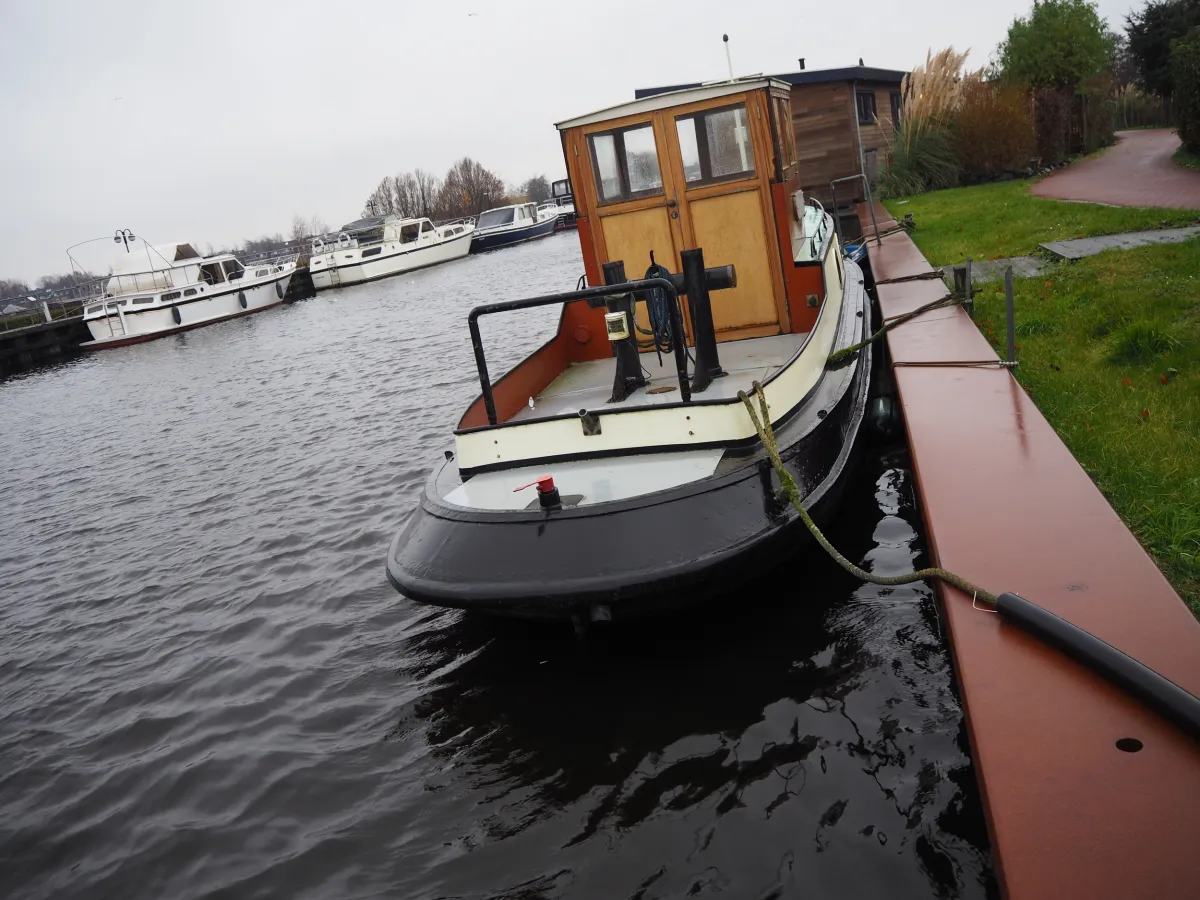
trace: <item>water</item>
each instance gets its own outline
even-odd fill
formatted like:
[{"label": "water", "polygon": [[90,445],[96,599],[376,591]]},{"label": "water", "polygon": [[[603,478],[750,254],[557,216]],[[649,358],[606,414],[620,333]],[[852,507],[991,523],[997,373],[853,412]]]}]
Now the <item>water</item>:
[{"label": "water", "polygon": [[[765,897],[981,897],[995,892],[979,803],[936,611],[925,586],[893,590],[859,586],[818,555],[802,556],[803,578],[765,580],[689,618],[615,630],[578,644],[568,630],[474,620],[407,602],[386,584],[383,558],[461,409],[478,392],[464,317],[477,302],[571,288],[581,269],[576,236],[566,234],[143,345],[96,354],[0,383],[0,462],[5,467],[0,550],[0,893],[12,897],[558,898]],[[924,556],[904,457],[866,461],[831,537],[851,556],[882,572],[910,571]],[[495,373],[545,339],[557,316],[548,309],[487,318],[485,335]]]}]

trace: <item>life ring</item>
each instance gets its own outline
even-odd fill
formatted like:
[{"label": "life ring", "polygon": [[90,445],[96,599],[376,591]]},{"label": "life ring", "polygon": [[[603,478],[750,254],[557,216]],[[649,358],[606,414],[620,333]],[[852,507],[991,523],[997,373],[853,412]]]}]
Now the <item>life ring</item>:
[{"label": "life ring", "polygon": [[318,255],[322,253],[324,249],[324,242],[319,237],[312,240],[312,249],[313,253]]},{"label": "life ring", "polygon": [[172,309],[172,317],[176,324],[182,324],[182,318],[180,310],[178,306],[174,306]]},{"label": "life ring", "polygon": [[275,281],[275,290],[278,298],[283,299],[285,293],[280,281]]},{"label": "life ring", "polygon": [[242,309],[246,309],[248,305],[246,297],[244,291],[239,291],[238,299],[240,305]]},{"label": "life ring", "polygon": [[343,232],[338,235],[337,246],[342,249],[347,248],[351,246],[351,237],[345,232]]}]

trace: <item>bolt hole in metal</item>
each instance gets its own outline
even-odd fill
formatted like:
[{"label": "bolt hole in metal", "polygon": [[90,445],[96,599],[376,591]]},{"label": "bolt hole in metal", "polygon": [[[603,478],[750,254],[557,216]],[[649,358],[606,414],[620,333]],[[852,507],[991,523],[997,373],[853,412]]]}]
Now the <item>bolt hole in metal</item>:
[{"label": "bolt hole in metal", "polygon": [[1143,744],[1139,739],[1127,737],[1116,740],[1115,744],[1118,749],[1124,752],[1131,753],[1135,753],[1143,749]]}]

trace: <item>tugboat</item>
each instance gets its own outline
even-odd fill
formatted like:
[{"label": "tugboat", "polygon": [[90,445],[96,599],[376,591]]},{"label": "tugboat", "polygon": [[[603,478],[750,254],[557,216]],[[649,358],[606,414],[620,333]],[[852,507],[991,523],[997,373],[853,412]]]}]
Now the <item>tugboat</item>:
[{"label": "tugboat", "polygon": [[570,229],[577,227],[576,214],[573,195],[569,178],[552,182],[551,188],[551,198],[548,202],[558,207],[558,221],[556,225],[556,231]]},{"label": "tugboat", "polygon": [[[658,95],[558,123],[577,206],[578,231],[589,287],[560,294],[479,305],[467,317],[482,392],[462,416],[444,461],[431,473],[417,508],[389,547],[386,573],[399,592],[418,602],[523,618],[572,620],[577,626],[676,609],[741,583],[746,576],[789,557],[808,531],[786,501],[740,394],[762,383],[779,449],[818,523],[833,515],[851,465],[866,409],[872,357],[869,346],[836,367],[826,365],[832,353],[861,342],[870,329],[871,311],[860,267],[844,257],[829,214],[801,198],[787,83],[757,77]],[[489,314],[561,304],[558,333],[504,376],[493,383],[478,322]]]},{"label": "tugboat", "polygon": [[476,227],[470,249],[471,253],[478,253],[532,240],[547,236],[555,230],[558,216],[557,210],[541,209],[535,203],[524,203],[490,209],[481,213],[476,221]]}]

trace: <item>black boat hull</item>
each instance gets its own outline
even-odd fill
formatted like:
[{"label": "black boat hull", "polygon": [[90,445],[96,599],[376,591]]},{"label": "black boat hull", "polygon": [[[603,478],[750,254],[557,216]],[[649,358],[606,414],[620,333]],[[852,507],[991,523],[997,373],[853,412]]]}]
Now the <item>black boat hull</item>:
[{"label": "black boat hull", "polygon": [[[778,497],[779,482],[760,444],[727,453],[714,475],[707,479],[625,501],[547,511],[494,512],[457,507],[440,500],[458,483],[456,462],[448,461],[430,477],[419,507],[390,546],[387,565],[388,578],[401,593],[419,602],[530,619],[621,619],[666,612],[724,592],[787,559],[811,538],[797,512]],[[782,456],[805,497],[805,507],[820,525],[834,516],[845,480],[852,469],[867,404],[872,356],[870,347],[845,368],[828,371],[791,418],[775,427]],[[842,330],[846,344],[869,331],[870,309],[861,281],[857,283],[858,303]]]},{"label": "black boat hull", "polygon": [[550,235],[555,231],[557,219],[546,219],[521,228],[474,235],[469,252],[474,254],[526,242]]}]

